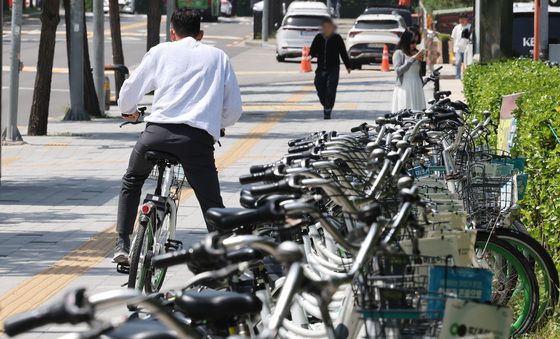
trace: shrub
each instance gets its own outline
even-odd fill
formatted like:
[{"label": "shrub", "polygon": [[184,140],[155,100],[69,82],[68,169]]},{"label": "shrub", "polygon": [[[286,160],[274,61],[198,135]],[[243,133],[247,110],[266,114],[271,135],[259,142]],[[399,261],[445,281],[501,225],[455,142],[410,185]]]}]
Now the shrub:
[{"label": "shrub", "polygon": [[483,110],[489,110],[492,114],[494,121],[498,121],[502,95],[524,92],[517,103],[519,108],[513,113],[517,119],[517,131],[512,154],[526,158],[526,171],[530,177],[526,195],[521,202],[523,220],[537,239],[542,240],[558,259],[560,252],[560,228],[558,224],[560,220],[560,153],[560,147],[549,127],[560,133],[560,68],[541,62],[537,62],[527,59],[501,61],[483,65],[473,65],[468,67],[464,79],[464,91],[469,105],[475,114],[479,115]]}]

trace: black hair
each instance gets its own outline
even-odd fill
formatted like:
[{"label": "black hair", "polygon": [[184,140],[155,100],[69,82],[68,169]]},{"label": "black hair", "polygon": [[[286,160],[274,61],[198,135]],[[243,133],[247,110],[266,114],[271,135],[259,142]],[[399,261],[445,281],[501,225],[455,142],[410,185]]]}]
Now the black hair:
[{"label": "black hair", "polygon": [[415,35],[417,43],[420,44],[422,40],[422,33],[419,26],[415,24],[408,27],[408,29]]},{"label": "black hair", "polygon": [[201,29],[201,20],[200,13],[194,10],[186,8],[178,8],[173,12],[171,19],[171,24],[177,35],[181,37],[193,37],[200,33]]},{"label": "black hair", "polygon": [[322,19],[321,24],[321,25],[328,24],[333,24],[334,26],[334,23],[332,19],[333,18],[327,17],[326,17]]},{"label": "black hair", "polygon": [[397,45],[397,49],[399,49],[409,56],[412,55],[411,44],[414,40],[416,36],[416,35],[412,30],[408,29],[403,32]]},{"label": "black hair", "polygon": [[459,16],[460,20],[461,18],[465,18],[468,19],[468,17],[467,13],[460,13]]}]

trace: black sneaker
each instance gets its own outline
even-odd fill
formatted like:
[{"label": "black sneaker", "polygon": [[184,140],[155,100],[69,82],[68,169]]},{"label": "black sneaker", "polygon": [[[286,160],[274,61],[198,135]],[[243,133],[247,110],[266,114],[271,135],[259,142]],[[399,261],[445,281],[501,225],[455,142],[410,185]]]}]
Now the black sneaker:
[{"label": "black sneaker", "polygon": [[113,263],[119,263],[123,264],[128,263],[128,260],[130,248],[130,237],[127,235],[123,235],[119,234],[116,243],[115,251],[112,260]]},{"label": "black sneaker", "polygon": [[324,112],[324,120],[329,120],[331,119],[331,115],[332,109],[325,109]]}]

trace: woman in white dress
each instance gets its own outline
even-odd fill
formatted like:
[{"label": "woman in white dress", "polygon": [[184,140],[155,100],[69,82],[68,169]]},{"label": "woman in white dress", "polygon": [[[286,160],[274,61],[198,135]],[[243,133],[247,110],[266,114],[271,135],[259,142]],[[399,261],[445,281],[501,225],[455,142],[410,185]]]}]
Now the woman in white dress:
[{"label": "woman in white dress", "polygon": [[422,110],[426,108],[426,103],[423,88],[423,82],[420,74],[421,66],[424,56],[424,51],[417,51],[418,38],[416,34],[410,30],[406,30],[402,35],[393,56],[393,67],[397,75],[396,84],[393,95],[392,112],[394,113],[404,109]]}]

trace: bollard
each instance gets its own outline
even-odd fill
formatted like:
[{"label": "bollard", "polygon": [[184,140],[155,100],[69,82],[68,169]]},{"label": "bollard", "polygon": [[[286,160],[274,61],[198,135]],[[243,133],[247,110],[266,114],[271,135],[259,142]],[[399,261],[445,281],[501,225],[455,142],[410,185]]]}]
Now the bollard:
[{"label": "bollard", "polygon": [[[118,64],[108,64],[110,65],[105,65],[104,70],[107,71],[113,71],[115,74],[115,81],[117,81],[117,75],[116,77],[117,72],[121,74],[123,79],[125,80],[128,78],[129,72],[128,68],[126,66]],[[110,103],[115,104],[116,104],[118,100],[119,96],[119,85],[117,82],[116,84],[115,101]]]},{"label": "bollard", "polygon": [[105,111],[108,111],[110,108],[110,93],[111,95],[110,88],[110,81],[108,77],[106,75],[104,78],[104,85],[105,103]]}]

